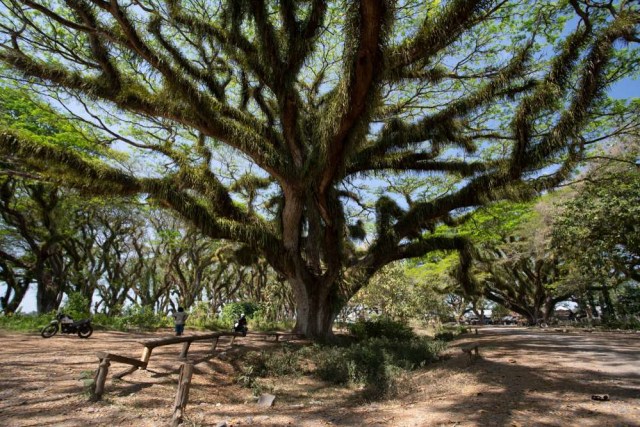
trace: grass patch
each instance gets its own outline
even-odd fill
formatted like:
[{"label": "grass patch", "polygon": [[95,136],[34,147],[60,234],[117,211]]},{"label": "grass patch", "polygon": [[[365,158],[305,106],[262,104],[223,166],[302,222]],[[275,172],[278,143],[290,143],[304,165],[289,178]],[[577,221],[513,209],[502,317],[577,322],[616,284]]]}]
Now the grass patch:
[{"label": "grass patch", "polygon": [[38,332],[52,320],[53,320],[56,314],[44,314],[40,315],[34,314],[27,314],[16,313],[12,314],[0,315],[0,329],[24,332]]}]

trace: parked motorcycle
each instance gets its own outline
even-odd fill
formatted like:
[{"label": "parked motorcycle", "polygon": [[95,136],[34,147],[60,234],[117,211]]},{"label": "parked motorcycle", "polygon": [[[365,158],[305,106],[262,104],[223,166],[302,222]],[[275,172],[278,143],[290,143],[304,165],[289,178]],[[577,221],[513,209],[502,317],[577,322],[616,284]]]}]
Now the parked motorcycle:
[{"label": "parked motorcycle", "polygon": [[246,336],[248,331],[247,322],[247,321],[244,315],[242,315],[239,320],[234,323],[233,332],[237,332],[242,333],[243,336]]},{"label": "parked motorcycle", "polygon": [[61,313],[56,316],[57,317],[41,330],[41,336],[44,338],[49,338],[55,335],[59,331],[64,334],[75,334],[77,333],[80,338],[88,338],[92,335],[93,331],[90,321],[90,319],[86,319],[75,322],[72,318]]}]

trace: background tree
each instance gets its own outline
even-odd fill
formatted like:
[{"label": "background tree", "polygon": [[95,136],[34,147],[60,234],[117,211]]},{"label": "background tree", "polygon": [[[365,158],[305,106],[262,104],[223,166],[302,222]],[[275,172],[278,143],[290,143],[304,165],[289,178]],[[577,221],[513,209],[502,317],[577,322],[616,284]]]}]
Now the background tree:
[{"label": "background tree", "polygon": [[573,261],[564,266],[567,279],[583,297],[583,305],[591,306],[592,311],[595,311],[595,299],[593,294],[597,295],[605,316],[615,318],[614,304],[612,294],[621,283],[640,282],[640,222],[640,152],[637,141],[627,141],[615,145],[607,152],[601,154],[585,173],[582,181],[575,189],[574,196],[561,206],[561,212],[554,224],[554,244],[558,251],[563,253]]},{"label": "background tree", "polygon": [[64,257],[63,241],[68,238],[69,224],[63,217],[64,206],[60,203],[60,194],[58,189],[52,186],[40,183],[31,183],[20,180],[8,179],[0,179],[0,214],[2,219],[3,237],[0,252],[2,270],[1,275],[8,287],[2,301],[4,310],[10,312],[16,310],[31,283],[36,285],[36,304],[39,313],[47,313],[58,308],[68,284],[68,260]]},{"label": "background tree", "polygon": [[[103,129],[103,142],[125,143],[149,154],[156,167],[153,171],[122,165],[66,144],[37,140],[16,132],[0,134],[0,151],[44,179],[58,180],[96,194],[148,194],[196,226],[206,236],[243,243],[262,255],[292,287],[297,311],[296,331],[318,337],[330,336],[333,319],[348,300],[385,264],[437,250],[467,250],[464,238],[429,235],[439,223],[465,220],[463,213],[496,199],[529,197],[566,179],[588,145],[607,135],[634,131],[637,117],[615,108],[604,96],[606,86],[634,71],[640,14],[637,2],[616,2],[604,5],[583,2],[462,0],[441,2],[403,1],[222,1],[138,0],[134,2],[91,0],[4,0],[0,13],[0,60],[18,76],[25,76],[82,118]],[[359,194],[363,181],[384,174],[404,176],[423,174],[434,178],[404,199],[391,188]],[[246,181],[262,183],[231,188],[234,181],[228,174],[229,157],[238,157],[239,176],[249,174]],[[604,123],[615,115],[621,122]],[[375,230],[358,224],[375,223]]]}]

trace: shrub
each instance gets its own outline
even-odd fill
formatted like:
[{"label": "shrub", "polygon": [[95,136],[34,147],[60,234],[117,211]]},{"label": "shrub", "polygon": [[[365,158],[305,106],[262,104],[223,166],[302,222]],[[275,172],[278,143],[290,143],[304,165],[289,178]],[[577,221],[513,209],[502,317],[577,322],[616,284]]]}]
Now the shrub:
[{"label": "shrub", "polygon": [[372,338],[355,343],[347,347],[340,347],[334,346],[319,348],[315,355],[316,368],[315,373],[319,378],[331,382],[364,386],[364,393],[366,398],[392,397],[399,393],[401,389],[402,373],[425,365],[438,359],[438,354],[446,347],[446,343],[439,341],[434,341],[425,337],[416,337],[406,340],[384,338]]},{"label": "shrub", "polygon": [[226,327],[231,327],[236,320],[244,313],[247,317],[247,318],[251,319],[253,315],[259,308],[257,304],[250,302],[244,301],[246,302],[235,302],[226,304],[222,309],[221,318]]},{"label": "shrub", "polygon": [[468,328],[463,325],[456,325],[454,326],[443,326],[438,333],[436,333],[434,338],[437,340],[446,341],[450,341],[456,338],[457,336],[468,332]]},{"label": "shrub", "polygon": [[243,368],[250,368],[255,375],[260,377],[275,376],[282,376],[299,374],[302,372],[301,365],[301,356],[296,349],[288,345],[285,345],[272,352],[248,352],[243,361]]},{"label": "shrub", "polygon": [[[417,337],[404,325],[386,320],[372,322],[362,322],[358,324],[363,334],[381,335],[377,337],[370,337],[357,341],[344,341],[342,345],[323,345],[317,344],[300,348],[286,345],[274,352],[252,352],[245,355],[238,382],[255,390],[261,390],[258,378],[270,376],[296,375],[303,372],[304,360],[309,359],[314,367],[312,374],[325,381],[363,387],[363,397],[370,399],[396,396],[409,389],[406,382],[407,372],[424,366],[429,363],[438,360],[440,352],[446,348],[446,343],[426,337]],[[367,328],[367,323],[375,325]]]},{"label": "shrub", "polygon": [[316,367],[314,373],[319,378],[337,384],[345,384],[349,382],[349,377],[350,369],[348,365],[348,359],[343,348],[337,347],[325,347],[315,346],[316,353],[313,356]]},{"label": "shrub", "polygon": [[633,330],[640,330],[640,319],[634,316],[626,316],[613,320],[609,320],[602,325],[606,328],[614,329]]},{"label": "shrub", "polygon": [[120,315],[107,315],[103,313],[96,313],[93,317],[93,322],[95,326],[107,329],[113,329],[123,331],[127,331],[131,329],[154,330],[163,327],[168,327],[172,326],[172,322],[170,318],[162,313],[156,313],[152,307],[148,306],[143,306],[133,305],[123,309]]},{"label": "shrub", "polygon": [[411,327],[404,323],[392,320],[385,317],[381,317],[374,320],[360,320],[350,325],[349,326],[349,332],[360,340],[371,338],[387,338],[393,340],[408,340],[414,338],[415,334],[411,328]]},{"label": "shrub", "polygon": [[264,388],[258,379],[270,376],[276,376],[296,375],[302,373],[301,364],[301,354],[294,349],[286,345],[274,352],[248,352],[243,359],[239,374],[236,378],[236,382],[244,387],[251,388],[254,395],[258,395],[262,392]]},{"label": "shrub", "polygon": [[76,320],[84,319],[90,317],[90,302],[88,298],[84,296],[81,292],[72,292],[68,294],[67,299],[63,307],[62,306],[62,311],[71,317]]},{"label": "shrub", "polygon": [[215,313],[212,313],[209,303],[200,300],[190,311],[187,322],[188,326],[194,328],[212,330],[221,330],[228,329],[229,325],[221,319],[219,319]]},{"label": "shrub", "polygon": [[437,340],[448,341],[450,341],[454,339],[456,335],[451,331],[444,331],[436,333],[434,338]]}]

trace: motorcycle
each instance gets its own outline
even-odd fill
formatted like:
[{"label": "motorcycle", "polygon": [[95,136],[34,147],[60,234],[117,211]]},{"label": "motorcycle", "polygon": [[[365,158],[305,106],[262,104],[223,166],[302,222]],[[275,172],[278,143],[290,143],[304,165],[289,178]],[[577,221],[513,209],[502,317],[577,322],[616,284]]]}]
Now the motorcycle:
[{"label": "motorcycle", "polygon": [[242,333],[242,336],[246,336],[248,331],[248,327],[247,327],[246,323],[242,323],[239,321],[238,321],[234,323],[233,332]]},{"label": "motorcycle", "polygon": [[54,320],[53,320],[41,330],[41,336],[44,338],[49,338],[55,335],[59,331],[64,334],[73,334],[77,333],[80,338],[88,338],[92,335],[93,331],[90,321],[90,319],[86,319],[75,322],[69,317],[63,314],[58,314]]}]

